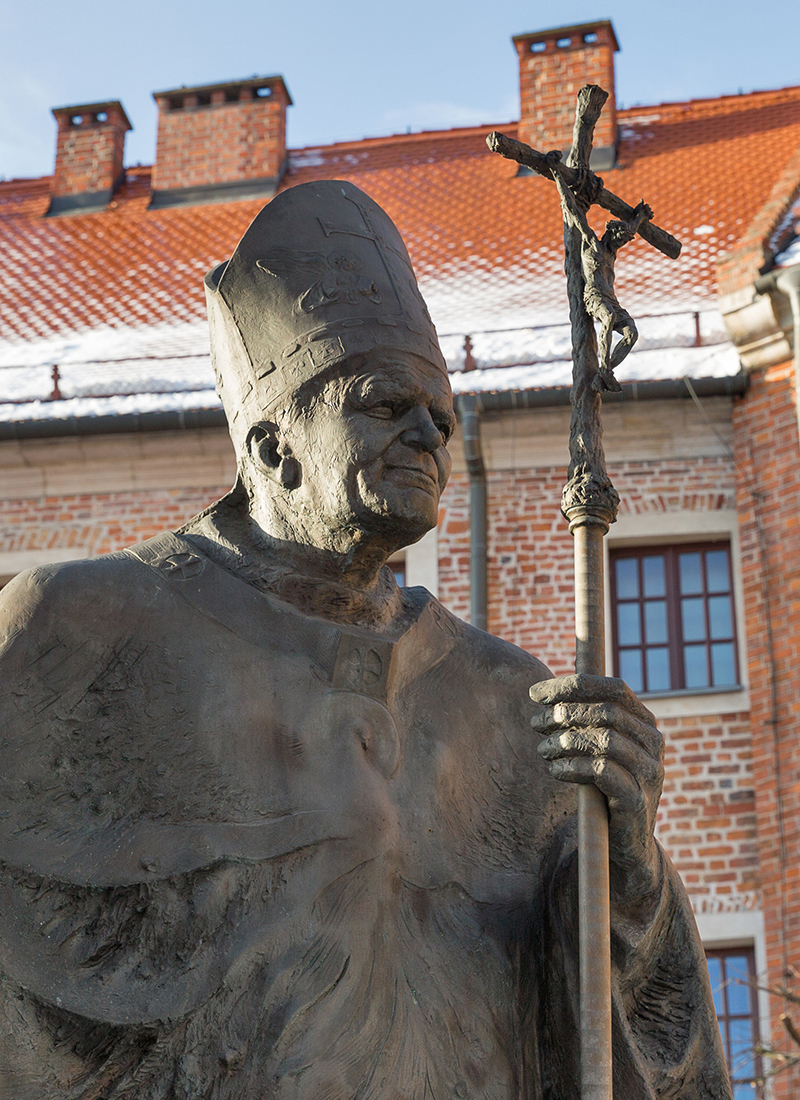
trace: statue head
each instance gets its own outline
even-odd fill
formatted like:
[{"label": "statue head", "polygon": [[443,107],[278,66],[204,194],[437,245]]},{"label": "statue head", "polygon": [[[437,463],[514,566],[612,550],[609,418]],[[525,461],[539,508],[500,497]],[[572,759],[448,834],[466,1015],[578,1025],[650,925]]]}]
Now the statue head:
[{"label": "statue head", "polygon": [[453,427],[452,401],[445,363],[399,232],[382,209],[361,191],[347,182],[325,181],[291,188],[277,196],[252,222],[229,261],[209,271],[206,280],[214,370],[236,452],[240,479],[253,499],[267,497],[285,524],[294,525],[311,542],[357,525],[382,532],[393,546],[413,541],[435,524],[439,497],[450,469],[444,444]]},{"label": "statue head", "polygon": [[634,239],[635,233],[629,224],[623,221],[617,220],[609,220],[606,224],[605,231],[601,240],[611,251],[615,252],[620,248]]}]

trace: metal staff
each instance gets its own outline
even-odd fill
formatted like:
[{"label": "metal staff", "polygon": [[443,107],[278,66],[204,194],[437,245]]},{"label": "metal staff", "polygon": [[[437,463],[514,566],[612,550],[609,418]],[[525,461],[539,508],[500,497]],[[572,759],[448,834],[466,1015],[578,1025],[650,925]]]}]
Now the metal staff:
[{"label": "metal staff", "polygon": [[[572,333],[573,384],[571,389],[570,460],[567,483],[562,494],[562,509],[574,539],[575,585],[576,673],[605,675],[603,539],[615,517],[620,499],[607,474],[602,444],[601,389],[617,387],[607,361],[600,365],[593,318],[612,324],[614,308],[633,326],[632,320],[613,297],[613,266],[618,244],[601,252],[605,238],[592,241],[583,212],[595,203],[624,219],[621,242],[637,233],[672,259],[679,255],[681,243],[650,221],[651,211],[641,202],[635,209],[604,188],[603,181],[589,171],[593,132],[608,93],[589,84],[579,91],[571,152],[566,165],[559,165],[560,154],[543,154],[496,131],[486,139],[490,149],[530,167],[558,184],[565,218],[565,261]],[[580,997],[581,1100],[612,1100],[612,1040],[608,815],[606,799],[594,785],[584,785],[578,792]],[[636,337],[634,328],[624,355]]]}]

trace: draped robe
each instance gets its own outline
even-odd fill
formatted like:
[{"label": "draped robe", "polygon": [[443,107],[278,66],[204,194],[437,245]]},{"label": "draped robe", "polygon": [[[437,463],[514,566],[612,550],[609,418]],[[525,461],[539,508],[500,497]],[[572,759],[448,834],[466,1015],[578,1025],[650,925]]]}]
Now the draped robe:
[{"label": "draped robe", "polygon": [[[36,569],[14,580],[3,594],[0,643],[0,1095],[20,1100],[574,1100],[578,1097],[575,790],[551,779],[535,750],[528,687],[550,674],[531,656],[456,619],[423,589],[405,590],[410,627],[398,638],[305,615],[229,573],[183,536],[166,535],[105,558]],[[700,944],[680,881],[662,855],[662,887],[647,920],[613,910],[615,1094],[626,1099],[729,1097]]]}]

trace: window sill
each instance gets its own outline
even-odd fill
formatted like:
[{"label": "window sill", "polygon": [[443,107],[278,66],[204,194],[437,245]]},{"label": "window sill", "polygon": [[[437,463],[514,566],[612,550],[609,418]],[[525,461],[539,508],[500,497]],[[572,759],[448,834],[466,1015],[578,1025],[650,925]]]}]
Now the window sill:
[{"label": "window sill", "polygon": [[689,689],[667,692],[647,694],[643,693],[639,696],[644,704],[651,710],[657,719],[687,717],[698,717],[742,712],[750,709],[749,690],[744,686],[721,688]]}]

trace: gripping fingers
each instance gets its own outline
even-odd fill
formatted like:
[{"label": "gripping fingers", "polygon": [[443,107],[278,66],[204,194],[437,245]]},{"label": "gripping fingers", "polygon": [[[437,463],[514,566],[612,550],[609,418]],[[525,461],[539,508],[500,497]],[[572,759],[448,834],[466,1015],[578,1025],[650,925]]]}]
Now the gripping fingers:
[{"label": "gripping fingers", "polygon": [[551,761],[550,770],[554,778],[579,784],[594,784],[609,800],[612,810],[620,809],[637,813],[643,809],[645,800],[641,788],[632,774],[618,764],[606,758],[572,757]]},{"label": "gripping fingers", "polygon": [[593,700],[599,703],[616,703],[629,713],[650,725],[655,725],[654,716],[634,695],[622,679],[584,674],[573,674],[539,682],[530,688],[530,697],[534,702],[549,706],[559,703],[583,703],[587,700]]},{"label": "gripping fingers", "polygon": [[530,719],[532,728],[545,736],[565,730],[599,729],[603,728],[616,732],[642,748],[649,756],[660,761],[663,756],[663,738],[654,725],[641,719],[623,707],[613,703],[566,703],[561,702],[543,708]]},{"label": "gripping fingers", "polygon": [[597,776],[605,763],[621,769],[645,788],[660,787],[662,775],[660,763],[640,746],[612,729],[604,728],[583,728],[562,730],[549,736],[538,745],[539,755],[551,764],[551,774],[558,778],[570,778],[569,774],[561,775],[557,766],[568,760],[584,761],[592,769],[591,776]]}]

